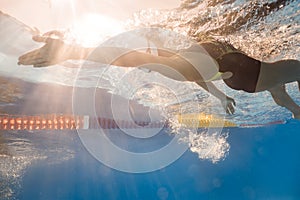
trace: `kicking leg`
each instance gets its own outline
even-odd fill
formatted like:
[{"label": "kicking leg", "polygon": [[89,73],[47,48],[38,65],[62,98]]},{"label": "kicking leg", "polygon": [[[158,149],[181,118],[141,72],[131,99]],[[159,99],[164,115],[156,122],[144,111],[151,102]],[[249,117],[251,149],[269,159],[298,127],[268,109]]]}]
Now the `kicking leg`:
[{"label": "kicking leg", "polygon": [[286,108],[292,112],[294,118],[300,119],[300,108],[292,99],[287,93],[284,85],[280,86],[277,86],[270,89],[269,90],[274,100],[278,105]]}]

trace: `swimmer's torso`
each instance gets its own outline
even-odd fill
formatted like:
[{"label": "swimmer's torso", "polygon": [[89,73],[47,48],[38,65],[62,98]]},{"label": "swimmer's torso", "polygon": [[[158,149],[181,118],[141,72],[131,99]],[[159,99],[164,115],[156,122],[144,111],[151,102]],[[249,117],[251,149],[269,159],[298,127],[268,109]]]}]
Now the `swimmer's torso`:
[{"label": "swimmer's torso", "polygon": [[214,60],[216,60],[219,65],[219,71],[222,72],[228,72],[228,71],[233,73],[232,77],[224,80],[225,83],[230,87],[237,90],[243,90],[251,93],[256,91],[257,84],[259,76],[261,66],[261,62],[252,58],[251,58],[241,51],[237,49],[230,44],[226,42],[212,41],[204,42],[199,43],[207,52]]}]

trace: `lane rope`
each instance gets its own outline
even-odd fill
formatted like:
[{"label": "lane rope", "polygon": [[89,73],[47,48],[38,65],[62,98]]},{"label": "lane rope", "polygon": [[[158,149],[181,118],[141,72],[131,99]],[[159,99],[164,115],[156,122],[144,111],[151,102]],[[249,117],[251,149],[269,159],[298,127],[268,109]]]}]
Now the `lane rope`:
[{"label": "lane rope", "polygon": [[[24,115],[0,115],[0,130],[64,130],[87,129],[116,129],[123,128],[121,129],[154,128],[169,127],[170,122],[166,121],[147,122],[143,121],[133,121],[113,119],[101,117],[96,118],[85,115],[81,116],[68,115],[62,114],[48,114],[46,115],[34,115],[30,116]],[[179,123],[184,125],[188,127],[196,127],[200,128],[211,127],[236,127],[236,124],[223,119],[217,117],[213,115],[207,115],[202,113],[200,114],[186,114],[176,115]]]}]

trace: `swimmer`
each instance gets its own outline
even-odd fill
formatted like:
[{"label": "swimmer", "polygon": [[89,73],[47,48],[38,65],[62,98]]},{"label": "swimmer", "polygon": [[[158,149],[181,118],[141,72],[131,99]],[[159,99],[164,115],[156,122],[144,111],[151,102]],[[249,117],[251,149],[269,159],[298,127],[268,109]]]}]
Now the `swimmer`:
[{"label": "swimmer", "polygon": [[[293,113],[294,118],[300,119],[300,108],[287,93],[285,89],[285,84],[291,82],[298,81],[299,88],[300,74],[300,62],[297,60],[283,60],[271,63],[263,62],[250,57],[244,53],[236,49],[231,45],[227,43],[216,41],[207,41],[200,44],[209,54],[218,65],[219,69],[211,79],[204,79],[202,74],[200,74],[190,62],[182,56],[180,51],[178,52],[167,51],[162,49],[158,49],[158,55],[154,55],[124,48],[113,47],[87,48],[69,45],[65,43],[60,39],[37,35],[33,37],[34,41],[47,43],[43,47],[29,52],[19,57],[19,65],[32,65],[35,67],[43,67],[57,64],[70,59],[76,60],[83,59],[124,67],[138,67],[152,63],[160,64],[155,66],[146,66],[146,68],[156,71],[167,77],[177,80],[180,80],[162,66],[166,66],[176,71],[188,81],[194,82],[209,92],[220,100],[226,112],[230,114],[234,113],[235,100],[227,96],[211,82],[217,78],[222,78],[229,87],[236,90],[242,90],[249,93],[265,91],[269,91],[277,104],[286,108]],[[192,46],[188,49],[181,51],[184,52],[192,52],[200,55],[202,51],[198,47]],[[194,56],[193,60],[197,60],[198,56]]]},{"label": "swimmer", "polygon": [[277,105],[284,107],[292,112],[295,119],[300,119],[300,108],[286,92],[285,84],[297,81],[299,90],[300,88],[300,60],[290,59],[282,60],[274,62],[263,62],[250,57],[244,53],[230,45],[230,43],[215,41],[205,42],[200,44],[218,63],[220,72],[231,72],[233,75],[229,78],[224,80],[225,84],[231,88],[237,90],[242,90],[249,93],[253,93],[265,91],[269,91],[273,99]]}]

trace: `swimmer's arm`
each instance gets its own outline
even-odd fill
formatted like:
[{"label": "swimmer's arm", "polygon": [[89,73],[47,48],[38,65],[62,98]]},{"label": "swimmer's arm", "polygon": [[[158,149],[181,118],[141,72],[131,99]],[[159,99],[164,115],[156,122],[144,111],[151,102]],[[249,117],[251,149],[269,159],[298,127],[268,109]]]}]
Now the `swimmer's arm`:
[{"label": "swimmer's arm", "polygon": [[169,57],[161,56],[157,56],[150,54],[137,51],[129,49],[116,47],[100,47],[102,48],[97,48],[89,55],[87,59],[92,61],[105,63],[107,64],[111,64],[122,67],[138,67],[145,64],[154,63],[165,65],[173,68],[173,67],[178,65],[178,62],[176,62],[172,59],[169,59]]},{"label": "swimmer's arm", "polygon": [[166,65],[172,67],[179,65],[179,63],[167,57],[160,56],[156,56],[149,54],[131,50],[124,48],[110,47],[88,48],[84,48],[84,47],[65,44],[62,40],[47,37],[39,36],[34,36],[33,40],[37,42],[43,42],[46,44],[44,46],[38,49],[33,50],[19,57],[18,64],[27,65],[32,65],[35,67],[43,67],[58,64],[64,61],[69,60],[89,60],[106,64],[111,64],[124,67],[131,67],[138,66],[149,63],[156,63]]},{"label": "swimmer's arm", "polygon": [[203,82],[197,81],[196,83],[204,89],[220,100],[227,114],[233,114],[235,111],[234,107],[236,104],[233,98],[230,97],[226,95],[220,90],[211,82]]}]

